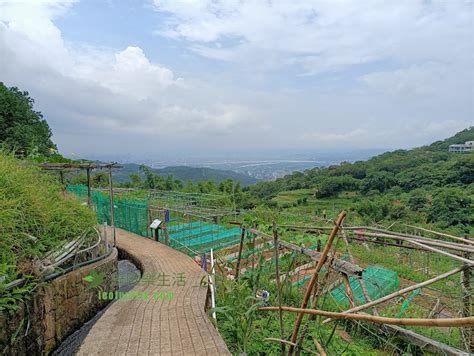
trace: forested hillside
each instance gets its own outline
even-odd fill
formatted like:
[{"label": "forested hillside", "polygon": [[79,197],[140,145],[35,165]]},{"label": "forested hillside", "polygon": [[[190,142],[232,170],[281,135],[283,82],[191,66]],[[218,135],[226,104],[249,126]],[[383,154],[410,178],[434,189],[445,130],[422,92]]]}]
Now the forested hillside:
[{"label": "forested hillside", "polygon": [[[159,176],[166,177],[171,175],[175,179],[185,182],[190,181],[194,183],[213,181],[219,183],[229,179],[240,182],[244,186],[256,183],[256,179],[252,177],[232,171],[226,170],[215,169],[203,167],[175,166],[172,166],[159,169],[155,169],[148,167],[152,172]],[[144,179],[144,174],[140,169],[140,165],[136,164],[122,164],[123,168],[117,170],[114,175],[117,182],[122,183],[130,181],[130,174],[139,174]]]},{"label": "forested hillside", "polygon": [[[413,221],[435,223],[443,227],[456,226],[467,227],[473,223],[472,202],[474,187],[474,153],[448,153],[448,145],[474,140],[474,128],[471,127],[443,141],[439,141],[430,145],[408,150],[399,150],[382,154],[367,160],[308,170],[303,173],[296,172],[270,183],[259,183],[249,188],[252,195],[261,199],[271,206],[279,205],[284,208],[290,208],[296,205],[306,205],[312,202],[315,208],[328,206],[328,202],[338,205],[348,205],[366,219],[375,222],[387,219],[401,219],[409,217]],[[296,199],[283,199],[291,195]]]}]

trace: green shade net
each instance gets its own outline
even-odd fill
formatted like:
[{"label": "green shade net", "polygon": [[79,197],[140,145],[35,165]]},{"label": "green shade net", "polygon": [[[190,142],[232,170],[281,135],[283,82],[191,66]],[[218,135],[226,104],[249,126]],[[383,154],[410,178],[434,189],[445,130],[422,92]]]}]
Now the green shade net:
[{"label": "green shade net", "polygon": [[[147,237],[148,235],[148,204],[147,200],[135,200],[116,198],[114,201],[115,226],[142,236]],[[110,200],[109,195],[101,192],[93,191],[91,192],[92,208],[96,212],[98,223],[105,223],[111,225]],[[82,185],[68,185],[67,190],[73,193],[81,200],[87,201],[87,187]]]},{"label": "green shade net", "polygon": [[[199,254],[210,251],[210,249],[219,250],[239,243],[241,231],[240,228],[227,228],[221,225],[209,223],[201,220],[190,222],[183,222],[183,215],[172,211],[170,221],[167,226],[171,247],[191,255]],[[138,200],[126,199],[115,196],[114,203],[115,226],[145,237],[151,237],[148,227],[149,226],[148,213],[148,202],[146,199]],[[92,208],[96,213],[98,222],[111,225],[110,199],[108,194],[96,191],[91,191]],[[87,187],[83,185],[68,185],[67,190],[74,194],[82,201],[87,202]]]},{"label": "green shade net", "polygon": [[[363,272],[362,277],[365,283],[370,299],[375,300],[391,293],[399,289],[399,281],[398,274],[391,270],[375,266],[370,266]],[[355,303],[359,305],[366,303],[363,293],[361,285],[359,280],[349,276],[350,285],[354,295]],[[331,295],[336,301],[347,309],[349,306],[349,301],[347,297],[344,284],[342,284],[331,291]]]},{"label": "green shade net", "polygon": [[219,250],[239,243],[241,231],[240,228],[227,228],[221,225],[208,223],[203,221],[196,221],[191,223],[173,222],[168,225],[168,232],[171,242],[171,246],[181,250],[181,248],[188,248],[201,253],[210,251],[211,247],[214,250]]}]

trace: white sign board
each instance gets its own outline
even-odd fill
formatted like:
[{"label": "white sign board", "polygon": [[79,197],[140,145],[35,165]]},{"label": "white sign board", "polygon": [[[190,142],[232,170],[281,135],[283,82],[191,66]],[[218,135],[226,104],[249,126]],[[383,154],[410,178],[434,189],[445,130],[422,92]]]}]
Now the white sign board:
[{"label": "white sign board", "polygon": [[150,228],[153,229],[157,229],[160,225],[162,221],[157,219],[156,219],[150,224]]}]

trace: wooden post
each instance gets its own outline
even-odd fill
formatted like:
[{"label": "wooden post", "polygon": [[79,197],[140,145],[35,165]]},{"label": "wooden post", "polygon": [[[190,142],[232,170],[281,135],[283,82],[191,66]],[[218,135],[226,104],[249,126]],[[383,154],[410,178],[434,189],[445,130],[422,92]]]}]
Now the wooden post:
[{"label": "wooden post", "polygon": [[114,201],[113,182],[112,171],[112,167],[113,166],[109,165],[109,183],[110,207],[111,221],[111,225],[113,232],[113,247],[116,247],[116,236],[115,226],[114,205]]},{"label": "wooden post", "polygon": [[167,246],[171,246],[170,245],[169,235],[167,229],[166,224],[163,224],[162,227],[163,232],[165,239],[165,243]]},{"label": "wooden post", "polygon": [[92,207],[91,196],[91,189],[90,172],[90,168],[88,168],[86,169],[87,177],[87,184],[88,202],[88,207],[90,208]]},{"label": "wooden post", "polygon": [[60,170],[59,172],[61,185],[63,186],[64,189],[64,174],[63,170]]},{"label": "wooden post", "polygon": [[[328,255],[335,237],[340,227],[346,216],[346,214],[343,210],[339,215],[336,221],[336,224],[331,232],[317,265],[314,273],[310,281],[307,289],[300,309],[306,309],[310,297],[319,277],[319,273]],[[294,328],[291,339],[291,343],[296,343],[297,338],[300,325],[304,316],[304,313],[299,313],[295,323]],[[294,347],[290,346],[288,355],[292,355],[293,353]]]},{"label": "wooden post", "polygon": [[235,279],[237,280],[239,276],[240,270],[241,258],[243,247],[246,230],[245,227],[244,228],[241,224],[241,236],[239,248],[237,263],[236,268],[236,272]]},{"label": "wooden post", "polygon": [[[471,281],[472,275],[471,266],[465,263],[465,267],[461,274],[461,282],[463,291],[463,295],[462,302],[463,300],[462,315],[464,317],[468,317],[473,315],[472,304],[472,290]],[[464,347],[467,352],[472,353],[474,352],[474,326],[462,328],[461,331],[461,340]],[[469,253],[465,253],[465,258],[470,260],[471,254]],[[467,240],[470,238],[466,235],[465,238]]]},{"label": "wooden post", "polygon": [[[278,304],[281,309],[282,304],[281,291],[281,286],[279,266],[279,250],[278,237],[278,233],[275,222],[273,222],[273,226],[274,248],[275,268],[276,272],[276,276]],[[280,331],[280,336],[283,340],[285,337],[283,318],[283,313],[280,309],[279,315]],[[283,354],[285,351],[285,344],[281,342],[281,350]]]}]

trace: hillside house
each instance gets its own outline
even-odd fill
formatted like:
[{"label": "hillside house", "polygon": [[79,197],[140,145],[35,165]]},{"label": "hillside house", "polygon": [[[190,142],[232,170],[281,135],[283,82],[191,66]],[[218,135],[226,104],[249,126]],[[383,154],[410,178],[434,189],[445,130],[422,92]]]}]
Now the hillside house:
[{"label": "hillside house", "polygon": [[463,144],[454,144],[449,146],[449,152],[460,153],[466,152],[470,152],[474,151],[474,141],[467,141]]}]

